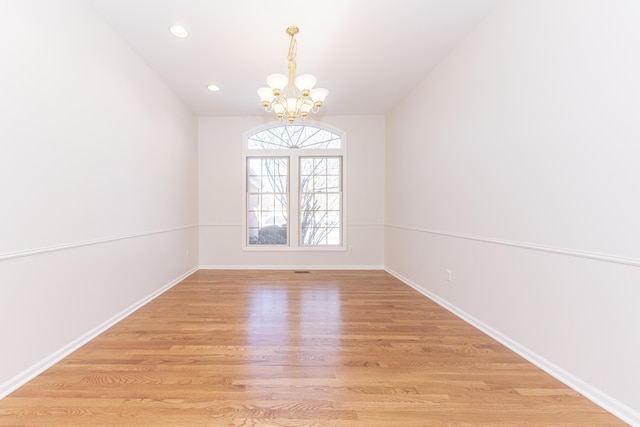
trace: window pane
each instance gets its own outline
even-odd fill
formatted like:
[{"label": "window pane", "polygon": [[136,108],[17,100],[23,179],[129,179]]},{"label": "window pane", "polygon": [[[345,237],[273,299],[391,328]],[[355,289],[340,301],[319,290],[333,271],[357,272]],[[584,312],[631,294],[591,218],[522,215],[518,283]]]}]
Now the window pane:
[{"label": "window pane", "polygon": [[340,194],[328,194],[327,196],[328,202],[327,204],[328,210],[340,210]]},{"label": "window pane", "polygon": [[301,177],[300,188],[300,192],[303,193],[312,193],[313,191],[313,176],[311,175],[309,176],[303,176]]},{"label": "window pane", "polygon": [[285,175],[281,175],[277,176],[274,180],[275,186],[278,191],[283,193],[287,191],[288,191],[288,177],[285,173]]},{"label": "window pane", "polygon": [[316,194],[314,198],[315,204],[315,208],[322,211],[326,211],[328,209],[327,202],[327,195],[325,194]]},{"label": "window pane", "polygon": [[274,194],[263,194],[261,198],[261,203],[262,211],[267,212],[268,212],[272,211],[275,206],[275,198]]},{"label": "window pane", "polygon": [[325,192],[327,191],[326,180],[326,176],[315,176],[314,179],[314,192]]},{"label": "window pane", "polygon": [[340,213],[335,211],[329,211],[328,213],[327,211],[326,221],[328,226],[334,227],[339,225],[340,221]]},{"label": "window pane", "polygon": [[264,130],[252,135],[248,139],[248,149],[269,149],[277,150],[293,148],[328,149],[338,149],[342,147],[341,140],[341,136],[332,132],[312,126],[304,125],[278,125],[278,126]]},{"label": "window pane", "polygon": [[254,193],[259,191],[261,187],[261,181],[259,177],[253,176],[249,176],[248,179],[248,190],[250,193]]},{"label": "window pane", "polygon": [[300,245],[341,245],[341,231],[341,157],[301,157],[300,162],[300,170],[304,173],[300,178],[300,206],[301,228]]},{"label": "window pane", "polygon": [[327,244],[330,245],[339,245],[341,244],[340,239],[340,232],[339,228],[333,228],[328,231],[327,238]]},{"label": "window pane", "polygon": [[253,158],[248,160],[248,173],[250,176],[259,175],[261,174],[261,161],[262,160]]},{"label": "window pane", "polygon": [[322,158],[314,158],[314,169],[313,171],[314,175],[326,175],[326,168],[327,164],[326,159]]},{"label": "window pane", "polygon": [[313,168],[313,163],[311,159],[307,158],[303,158],[302,160],[301,158],[301,164],[300,171],[301,175],[306,176],[311,175]]},{"label": "window pane", "polygon": [[281,197],[279,197],[275,199],[273,210],[274,208],[274,212],[278,212],[279,215],[287,217],[284,215],[280,212],[285,212],[287,207]]},{"label": "window pane", "polygon": [[248,198],[247,206],[249,211],[255,211],[260,209],[260,196],[255,194],[251,194]]},{"label": "window pane", "polygon": [[303,211],[311,210],[313,209],[313,205],[314,199],[313,194],[307,193],[303,193],[302,195],[301,193],[300,204],[300,210]]},{"label": "window pane", "polygon": [[316,211],[314,215],[314,225],[318,227],[324,226],[326,225],[327,213],[326,211]]},{"label": "window pane", "polygon": [[[248,159],[247,225],[248,245],[287,245],[287,241],[288,181],[288,158],[274,157],[253,157]],[[284,175],[280,174],[284,171]]]},{"label": "window pane", "polygon": [[330,175],[339,176],[341,167],[340,166],[340,159],[338,158],[331,158],[327,160],[327,174]]},{"label": "window pane", "polygon": [[262,212],[260,219],[261,221],[260,225],[263,229],[267,227],[271,227],[275,225],[275,221],[274,217],[270,216],[268,212]]},{"label": "window pane", "polygon": [[277,163],[278,168],[277,170],[277,174],[281,176],[288,176],[288,163],[287,159],[280,159]]},{"label": "window pane", "polygon": [[338,176],[328,176],[326,180],[327,190],[327,191],[332,192],[336,192],[340,191],[340,177]]}]

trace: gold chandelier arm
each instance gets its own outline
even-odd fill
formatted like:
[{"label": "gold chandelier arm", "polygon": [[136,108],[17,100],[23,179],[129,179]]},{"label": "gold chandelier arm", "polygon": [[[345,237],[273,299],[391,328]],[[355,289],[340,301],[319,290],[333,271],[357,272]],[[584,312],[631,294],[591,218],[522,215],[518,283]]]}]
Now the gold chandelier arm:
[{"label": "gold chandelier arm", "polygon": [[310,101],[311,108],[310,112],[314,113],[314,114],[319,112],[320,111],[320,107],[316,105],[311,102]]}]

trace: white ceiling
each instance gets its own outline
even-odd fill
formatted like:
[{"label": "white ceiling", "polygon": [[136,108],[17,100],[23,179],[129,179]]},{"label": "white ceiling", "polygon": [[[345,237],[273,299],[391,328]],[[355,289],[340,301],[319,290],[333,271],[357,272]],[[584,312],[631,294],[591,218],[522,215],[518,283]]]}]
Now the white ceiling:
[{"label": "white ceiling", "polygon": [[[255,90],[265,85],[264,79],[271,73],[286,73],[289,39],[284,30],[291,25],[299,26],[297,63],[298,74],[313,73],[318,79],[317,86],[330,89],[323,111],[327,115],[384,114],[403,98],[452,47],[462,37],[488,13],[497,0],[227,0],[87,0],[124,39],[198,116],[248,116],[265,114]],[[167,29],[175,22],[183,25],[191,32],[187,39],[175,39]],[[213,82],[222,88],[218,93],[210,92],[205,86]]]}]

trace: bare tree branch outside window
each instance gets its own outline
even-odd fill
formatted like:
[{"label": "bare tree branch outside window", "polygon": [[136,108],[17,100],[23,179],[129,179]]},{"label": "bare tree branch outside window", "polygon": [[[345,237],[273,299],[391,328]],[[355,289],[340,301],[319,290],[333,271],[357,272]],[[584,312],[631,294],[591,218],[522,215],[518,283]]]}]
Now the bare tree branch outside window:
[{"label": "bare tree branch outside window", "polygon": [[276,157],[264,157],[262,158],[249,158],[247,167],[249,180],[248,203],[248,229],[249,233],[248,240],[250,245],[284,245],[288,243],[287,236],[288,214],[288,158]]},{"label": "bare tree branch outside window", "polygon": [[300,239],[302,245],[340,245],[341,207],[341,157],[302,157],[300,161],[300,194],[301,234]]}]

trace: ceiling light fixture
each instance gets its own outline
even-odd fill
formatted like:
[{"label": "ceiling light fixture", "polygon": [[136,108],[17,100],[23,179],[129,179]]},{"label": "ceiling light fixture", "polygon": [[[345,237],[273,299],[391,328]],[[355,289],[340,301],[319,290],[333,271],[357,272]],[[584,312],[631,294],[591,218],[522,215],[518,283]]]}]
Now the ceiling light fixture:
[{"label": "ceiling light fixture", "polygon": [[219,86],[218,86],[214,84],[209,84],[208,86],[207,84],[207,89],[213,92],[216,92],[220,90]]},{"label": "ceiling light fixture", "polygon": [[184,26],[177,24],[174,25],[172,25],[169,29],[172,34],[176,37],[182,39],[188,37],[188,32]]},{"label": "ceiling light fixture", "polygon": [[286,116],[289,123],[293,124],[298,116],[304,121],[310,112],[317,113],[322,105],[329,92],[326,88],[313,88],[317,81],[316,77],[310,74],[299,75],[296,79],[296,59],[297,43],[294,36],[299,32],[298,27],[291,26],[286,29],[286,33],[291,37],[288,55],[288,77],[282,74],[272,74],[268,76],[266,81],[269,86],[258,89],[258,94],[266,111],[274,111],[280,121]]}]

